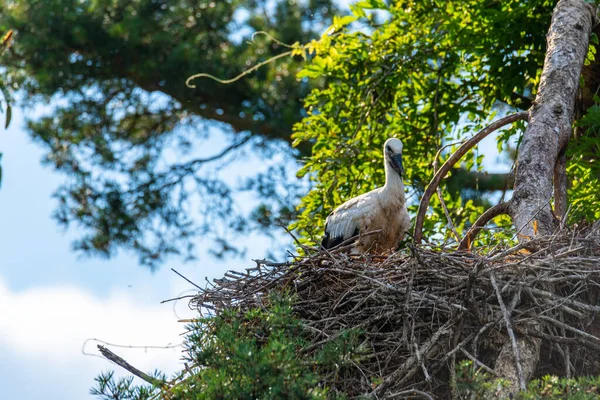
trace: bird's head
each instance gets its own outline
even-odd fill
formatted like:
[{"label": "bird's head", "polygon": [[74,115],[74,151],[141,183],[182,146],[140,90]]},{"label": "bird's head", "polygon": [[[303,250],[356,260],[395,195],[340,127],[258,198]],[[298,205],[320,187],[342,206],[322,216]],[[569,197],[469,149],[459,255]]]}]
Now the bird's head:
[{"label": "bird's head", "polygon": [[404,176],[404,171],[402,159],[402,154],[403,146],[402,142],[398,139],[394,138],[390,138],[385,142],[384,147],[384,156],[387,163],[391,166],[393,170],[397,172],[400,177]]}]

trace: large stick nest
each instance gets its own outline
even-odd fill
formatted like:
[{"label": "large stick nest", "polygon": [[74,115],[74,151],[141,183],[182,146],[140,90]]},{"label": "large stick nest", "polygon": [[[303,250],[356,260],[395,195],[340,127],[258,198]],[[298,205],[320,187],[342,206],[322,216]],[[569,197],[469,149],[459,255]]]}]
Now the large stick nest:
[{"label": "large stick nest", "polygon": [[579,376],[600,373],[600,325],[597,321],[600,280],[600,234],[589,230],[544,237],[507,249],[480,249],[476,252],[455,252],[429,246],[413,246],[387,257],[351,256],[343,253],[321,251],[289,263],[272,263],[261,260],[245,273],[230,272],[203,290],[191,303],[198,311],[218,314],[226,309],[245,310],[268,307],[270,291],[291,292],[296,298],[294,311],[307,327],[306,334],[312,344],[304,351],[315,352],[350,328],[360,328],[364,353],[352,360],[351,366],[324,384],[351,395],[367,395],[383,399],[406,389],[421,390],[446,397],[458,360],[471,359],[475,364],[491,373],[501,347],[509,334],[541,341],[542,352],[536,375],[549,373],[565,376]]}]

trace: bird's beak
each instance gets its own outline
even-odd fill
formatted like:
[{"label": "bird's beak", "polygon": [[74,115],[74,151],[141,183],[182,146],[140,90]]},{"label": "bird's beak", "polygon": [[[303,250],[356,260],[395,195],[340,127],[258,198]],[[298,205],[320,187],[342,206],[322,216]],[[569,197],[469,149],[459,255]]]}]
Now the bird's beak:
[{"label": "bird's beak", "polygon": [[405,171],[404,171],[402,159],[402,154],[396,154],[391,157],[392,159],[392,164],[394,165],[394,169],[397,171],[400,176],[404,176]]}]

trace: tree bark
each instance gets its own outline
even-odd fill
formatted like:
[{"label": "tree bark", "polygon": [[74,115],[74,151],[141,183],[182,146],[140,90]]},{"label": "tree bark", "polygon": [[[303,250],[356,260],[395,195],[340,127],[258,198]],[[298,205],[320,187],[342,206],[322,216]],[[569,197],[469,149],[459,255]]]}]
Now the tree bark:
[{"label": "tree bark", "polygon": [[553,184],[554,170],[560,153],[566,146],[570,138],[576,97],[583,63],[588,51],[588,42],[595,16],[594,9],[582,0],[561,0],[555,8],[547,38],[547,50],[538,92],[530,113],[530,119],[519,150],[514,193],[509,212],[520,237],[532,237],[538,235],[552,234],[557,222],[552,210]]},{"label": "tree bark", "polygon": [[[564,161],[561,157],[571,135],[575,104],[582,68],[588,49],[588,43],[595,17],[595,9],[582,0],[560,0],[554,10],[552,20],[547,37],[547,50],[537,96],[530,111],[529,123],[524,134],[517,159],[517,169],[515,181],[515,191],[508,210],[521,240],[540,235],[552,234],[558,222],[552,211],[552,200],[556,190],[558,211],[562,214],[566,205],[566,186],[561,183]],[[522,354],[521,365],[526,380],[530,380],[539,360],[539,343],[523,337],[517,337],[518,351]],[[497,372],[514,382],[517,375],[514,365],[513,350],[508,340],[497,359],[495,368]],[[554,187],[555,170],[557,171],[556,182],[559,187]]]}]

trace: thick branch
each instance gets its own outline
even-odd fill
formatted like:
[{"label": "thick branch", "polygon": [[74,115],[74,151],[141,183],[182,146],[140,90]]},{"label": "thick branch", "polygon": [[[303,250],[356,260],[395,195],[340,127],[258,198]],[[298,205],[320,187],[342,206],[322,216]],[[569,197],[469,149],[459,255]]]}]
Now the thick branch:
[{"label": "thick branch", "polygon": [[501,127],[519,120],[527,120],[529,112],[523,111],[502,118],[492,123],[480,131],[456,150],[443,165],[433,178],[422,197],[415,223],[414,240],[418,245],[422,239],[422,230],[425,216],[431,197],[435,192],[441,181],[455,164],[471,149],[484,138]]},{"label": "thick branch", "polygon": [[469,250],[471,244],[477,235],[484,226],[490,221],[494,218],[500,215],[508,213],[509,204],[508,202],[504,202],[492,207],[487,210],[479,217],[460,242],[457,250]]}]

